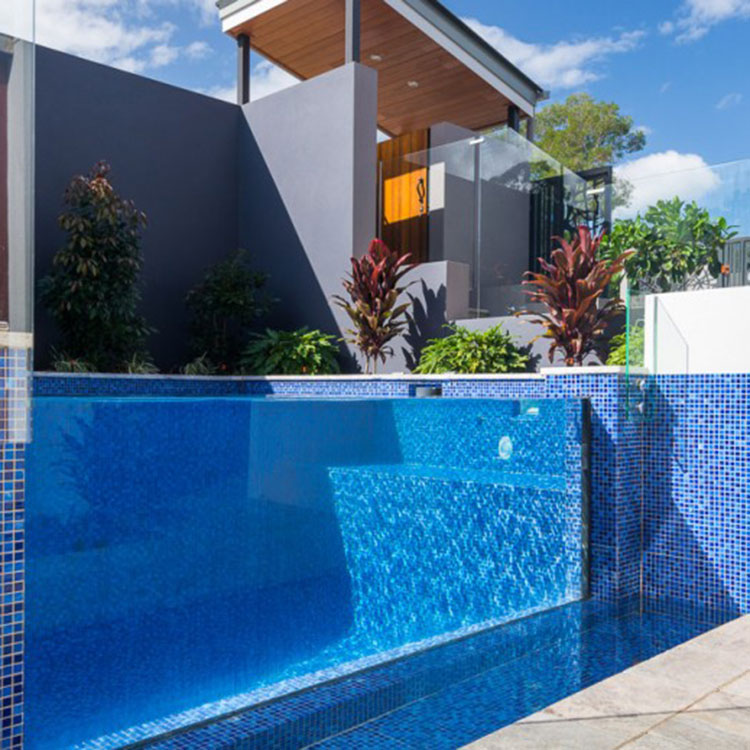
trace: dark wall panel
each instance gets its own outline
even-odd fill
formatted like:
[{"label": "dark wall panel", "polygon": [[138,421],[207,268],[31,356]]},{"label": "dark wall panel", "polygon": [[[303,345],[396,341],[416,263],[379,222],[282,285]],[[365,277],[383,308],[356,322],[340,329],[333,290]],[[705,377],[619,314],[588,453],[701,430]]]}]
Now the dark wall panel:
[{"label": "dark wall panel", "polygon": [[[145,259],[142,309],[150,324],[159,330],[149,343],[158,365],[167,370],[185,362],[189,355],[185,294],[202,276],[207,267],[237,247],[238,138],[241,113],[237,106],[40,47],[37,60],[36,263],[37,278],[47,273],[64,237],[57,224],[63,193],[72,176],[87,172],[100,159],[111,163],[113,183],[121,196],[129,198],[149,217],[142,241]],[[50,347],[55,341],[54,322],[38,306],[36,316],[36,367],[47,365]]]}]

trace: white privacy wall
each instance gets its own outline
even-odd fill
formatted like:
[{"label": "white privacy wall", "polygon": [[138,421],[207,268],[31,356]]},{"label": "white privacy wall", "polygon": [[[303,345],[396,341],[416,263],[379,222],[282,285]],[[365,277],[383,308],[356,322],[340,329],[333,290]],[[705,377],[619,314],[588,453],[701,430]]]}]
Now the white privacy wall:
[{"label": "white privacy wall", "polygon": [[646,298],[645,321],[645,365],[654,374],[750,372],[750,287],[725,288],[651,295]]}]

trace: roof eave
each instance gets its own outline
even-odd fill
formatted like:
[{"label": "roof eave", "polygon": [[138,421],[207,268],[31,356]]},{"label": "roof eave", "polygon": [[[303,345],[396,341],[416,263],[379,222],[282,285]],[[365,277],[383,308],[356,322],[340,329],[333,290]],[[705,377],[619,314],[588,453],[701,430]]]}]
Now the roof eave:
[{"label": "roof eave", "polygon": [[[526,114],[533,115],[537,104],[550,96],[545,90],[506,58],[437,0],[383,0],[392,8],[410,20],[425,33],[435,39],[440,38],[441,45],[453,53],[475,72],[504,94]],[[247,20],[287,1],[285,0],[216,0],[225,31],[229,31]]]},{"label": "roof eave", "polygon": [[529,101],[539,102],[549,97],[549,93],[510,61],[495,48],[437,0],[402,0],[437,28],[455,41],[478,61],[496,75],[505,80]]}]

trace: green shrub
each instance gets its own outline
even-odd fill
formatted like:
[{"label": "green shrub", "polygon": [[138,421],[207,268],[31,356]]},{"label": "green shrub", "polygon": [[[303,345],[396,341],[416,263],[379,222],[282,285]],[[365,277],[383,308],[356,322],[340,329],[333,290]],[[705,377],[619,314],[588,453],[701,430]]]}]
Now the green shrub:
[{"label": "green shrub", "polygon": [[55,320],[61,333],[61,349],[68,361],[83,361],[97,371],[122,371],[136,354],[142,353],[145,339],[151,331],[137,310],[140,299],[138,282],[143,260],[141,249],[141,231],[147,221],[145,215],[136,209],[132,202],[119,197],[109,180],[110,166],[103,162],[96,165],[88,176],[75,176],[66,190],[64,198],[65,209],[59,218],[59,224],[67,234],[67,243],[54,255],[52,272],[40,281],[40,299]]},{"label": "green shrub", "polygon": [[52,367],[54,371],[62,373],[90,373],[95,371],[95,368],[89,363],[84,360],[71,357],[64,352],[59,352],[53,348],[51,353],[52,363]]},{"label": "green shrub", "polygon": [[[644,362],[645,340],[645,331],[642,325],[633,325],[630,330],[630,364],[634,366],[643,366]],[[626,332],[625,331],[613,337],[610,343],[610,349],[606,364],[616,366],[624,366],[628,364],[628,357]]]},{"label": "green shrub", "polygon": [[160,371],[154,363],[149,355],[140,353],[136,353],[132,358],[125,363],[125,371],[129,374],[156,374]]},{"label": "green shrub", "polygon": [[191,316],[191,332],[193,349],[196,355],[205,357],[215,364],[218,371],[231,372],[236,370],[243,345],[253,324],[268,311],[272,301],[263,291],[268,276],[253,270],[246,263],[244,250],[238,250],[225,260],[218,263],[209,269],[203,281],[188,293],[186,300]]},{"label": "green shrub", "polygon": [[241,364],[244,373],[260,375],[293,375],[297,374],[312,375],[334,374],[340,372],[337,360],[338,348],[335,337],[325,334],[318,330],[309,330],[305,327],[294,331],[281,331],[268,329],[262,334],[252,334],[251,339],[244,351]]},{"label": "green shrub", "polygon": [[511,336],[498,325],[485,331],[471,331],[461,326],[446,326],[452,333],[446,337],[430,340],[422,351],[419,363],[414,372],[422,374],[454,373],[504,373],[525,371],[529,362],[529,356],[520,348],[515,345]]},{"label": "green shrub", "polygon": [[217,374],[217,369],[204,353],[185,365],[182,369],[183,374],[191,376],[208,376]]}]

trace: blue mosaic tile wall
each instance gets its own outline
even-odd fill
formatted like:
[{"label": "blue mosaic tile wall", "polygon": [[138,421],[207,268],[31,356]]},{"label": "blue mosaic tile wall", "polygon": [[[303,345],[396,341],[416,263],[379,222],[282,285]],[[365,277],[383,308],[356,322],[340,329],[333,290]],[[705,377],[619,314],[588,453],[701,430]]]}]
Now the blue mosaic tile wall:
[{"label": "blue mosaic tile wall", "polygon": [[[660,376],[648,379],[646,414],[643,418],[626,411],[625,404],[638,389],[622,375],[566,374],[546,378],[441,381],[445,397],[554,398],[589,398],[592,406],[592,439],[591,558],[592,592],[596,600],[628,606],[642,589],[649,610],[678,614],[681,608],[692,617],[700,610],[702,622],[716,623],[729,616],[750,611],[750,375]],[[377,692],[368,678],[366,683],[338,683],[325,689],[331,693],[330,716],[317,709],[327,701],[327,693],[301,694],[296,702],[272,703],[265,708],[163,743],[164,749],[224,747],[227,741],[234,747],[265,747],[271,736],[280,743],[303,730],[312,738],[325,736],[390,710],[391,684]],[[252,381],[237,379],[39,377],[34,382],[35,395],[105,394],[212,395],[262,394],[334,396],[409,396],[418,384],[413,380]],[[256,725],[269,728],[244,745]],[[16,689],[20,690],[22,677],[16,661]],[[19,452],[2,453],[15,463]],[[277,731],[270,726],[277,719],[284,726]],[[3,650],[4,682],[9,679]],[[2,747],[20,747],[20,741]]]},{"label": "blue mosaic tile wall", "polygon": [[648,415],[645,425],[643,474],[644,490],[644,589],[647,594],[661,599],[700,605],[716,612],[750,613],[750,374],[728,374],[724,375],[665,375],[652,378]]},{"label": "blue mosaic tile wall", "polygon": [[[636,595],[639,584],[639,524],[640,500],[634,478],[640,464],[636,459],[640,444],[640,426],[629,421],[622,408],[625,378],[616,374],[570,374],[545,378],[479,379],[440,380],[444,397],[474,397],[523,399],[546,398],[590,398],[592,410],[591,518],[590,522],[591,592],[595,597],[609,601]],[[423,381],[388,379],[356,379],[254,380],[238,378],[115,377],[41,375],[34,378],[34,395],[162,395],[166,396],[227,395],[374,396],[393,397],[413,395],[417,386],[432,383],[428,378]]]},{"label": "blue mosaic tile wall", "polygon": [[2,582],[2,597],[0,601],[0,620],[2,624],[2,639],[0,643],[2,706],[2,722],[0,726],[0,748],[20,750],[23,744],[24,652],[24,528],[25,445],[29,434],[28,410],[29,356],[28,349],[0,348],[0,487],[1,497],[0,522],[1,526],[0,575]]}]

